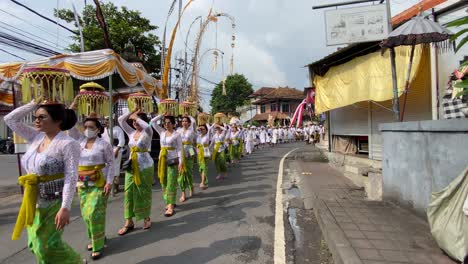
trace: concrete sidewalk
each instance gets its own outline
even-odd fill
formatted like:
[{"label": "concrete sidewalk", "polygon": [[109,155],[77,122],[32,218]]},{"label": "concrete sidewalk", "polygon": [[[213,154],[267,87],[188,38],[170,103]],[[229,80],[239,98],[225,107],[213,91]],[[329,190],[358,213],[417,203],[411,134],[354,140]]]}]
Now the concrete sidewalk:
[{"label": "concrete sidewalk", "polygon": [[333,255],[335,263],[361,263],[368,264],[391,263],[423,263],[427,264],[434,263],[457,263],[443,253],[432,238],[427,222],[409,211],[386,202],[366,201],[363,189],[357,187],[339,172],[329,166],[317,148],[307,147],[296,152],[296,159],[290,161],[289,167],[297,170],[298,178],[296,182],[301,192],[305,207],[314,211],[326,241]]}]

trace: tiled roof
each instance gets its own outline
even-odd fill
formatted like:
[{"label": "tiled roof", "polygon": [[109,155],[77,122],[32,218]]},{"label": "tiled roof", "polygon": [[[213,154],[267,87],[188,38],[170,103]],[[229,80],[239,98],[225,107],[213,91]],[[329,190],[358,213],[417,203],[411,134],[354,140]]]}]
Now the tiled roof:
[{"label": "tiled roof", "polygon": [[268,119],[270,115],[273,116],[274,120],[278,119],[282,120],[283,119],[290,119],[290,116],[281,112],[275,111],[276,112],[272,112],[257,114],[250,120],[255,121],[268,121]]},{"label": "tiled roof", "polygon": [[259,89],[254,92],[253,94],[249,95],[249,99],[250,98],[260,97],[265,95],[276,89],[277,88],[267,87],[263,87]]},{"label": "tiled roof", "polygon": [[284,87],[279,87],[262,97],[265,99],[296,99],[301,100],[305,98],[304,95],[303,91],[298,90],[294,88]]}]

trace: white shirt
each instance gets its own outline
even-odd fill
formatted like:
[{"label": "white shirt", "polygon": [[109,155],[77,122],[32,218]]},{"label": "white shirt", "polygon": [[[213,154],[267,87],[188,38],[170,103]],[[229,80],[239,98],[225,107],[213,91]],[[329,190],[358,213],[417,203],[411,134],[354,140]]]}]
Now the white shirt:
[{"label": "white shirt", "polygon": [[[80,154],[80,148],[79,143],[62,131],[57,134],[50,143],[46,150],[38,153],[39,146],[43,141],[45,137],[44,133],[38,131],[24,123],[22,120],[25,117],[36,107],[36,103],[29,103],[14,110],[4,117],[4,121],[13,131],[26,140],[29,144],[29,148],[23,156],[21,160],[22,165],[28,174],[34,173],[39,176],[48,175],[52,175],[60,173],[64,173],[64,183],[62,195],[62,202],[61,207],[70,209],[72,200],[76,189],[76,185],[78,177],[78,165]],[[47,207],[50,202],[38,198],[38,207]]]},{"label": "white shirt", "polygon": [[128,135],[129,139],[129,147],[136,147],[142,150],[148,150],[148,152],[137,152],[137,158],[140,170],[142,170],[153,166],[154,164],[153,160],[150,155],[149,151],[151,150],[151,144],[153,132],[151,126],[144,121],[138,118],[136,121],[140,127],[144,128],[143,129],[140,134],[139,138],[136,141],[134,137],[136,130],[129,125],[128,126],[127,120],[131,114],[130,112],[119,117],[118,121],[124,132]]},{"label": "white shirt", "polygon": [[[214,145],[219,142],[224,143],[226,134],[227,132],[225,128],[223,126],[222,131],[223,132],[219,133],[215,132],[212,138],[211,145],[211,146],[214,150]],[[220,153],[224,151],[225,149],[225,144],[221,144],[220,149],[219,147],[218,153]]]},{"label": "white shirt", "polygon": [[[123,130],[118,126],[114,126],[112,130],[113,138],[114,139],[118,139],[118,144],[117,146],[122,148],[123,147],[125,146],[125,138]],[[104,131],[101,137],[113,146],[114,143],[110,141],[110,136],[109,138],[110,132],[108,129],[109,128],[104,128]]]},{"label": "white shirt", "polygon": [[157,121],[163,118],[163,115],[159,115],[152,119],[150,123],[160,136],[160,146],[162,147],[173,148],[173,150],[168,150],[167,155],[167,159],[170,160],[175,159],[179,159],[179,164],[183,163],[182,162],[182,138],[180,134],[176,131],[173,131],[171,135],[167,135],[167,131],[157,124]]},{"label": "white shirt", "polygon": [[[191,121],[191,126],[186,130],[183,129],[185,128],[179,128],[177,129],[177,133],[179,133],[181,137],[182,143],[185,142],[192,142],[192,143],[196,142],[195,124],[195,120],[193,117],[189,116],[189,117]],[[188,157],[190,156],[190,150],[194,152],[195,154],[193,144],[189,145],[183,145],[185,156]]]}]

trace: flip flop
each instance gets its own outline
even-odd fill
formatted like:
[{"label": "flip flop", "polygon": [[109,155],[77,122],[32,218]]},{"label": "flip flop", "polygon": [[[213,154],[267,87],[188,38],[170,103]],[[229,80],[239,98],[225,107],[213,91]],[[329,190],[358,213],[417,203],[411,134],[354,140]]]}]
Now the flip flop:
[{"label": "flip flop", "polygon": [[[98,252],[93,252],[92,251],[91,258],[92,260],[96,260],[100,259],[103,255],[102,251],[96,251]],[[92,255],[94,253],[98,253],[98,255]]]},{"label": "flip flop", "polygon": [[165,217],[171,217],[175,214],[175,210],[172,210],[172,213],[167,213],[168,210],[166,210],[166,212],[164,214]]},{"label": "flip flop", "polygon": [[[129,226],[125,226],[118,231],[118,235],[122,236],[134,230],[135,226],[134,224],[133,224]],[[121,230],[122,230],[124,229],[124,230],[122,233]]]}]

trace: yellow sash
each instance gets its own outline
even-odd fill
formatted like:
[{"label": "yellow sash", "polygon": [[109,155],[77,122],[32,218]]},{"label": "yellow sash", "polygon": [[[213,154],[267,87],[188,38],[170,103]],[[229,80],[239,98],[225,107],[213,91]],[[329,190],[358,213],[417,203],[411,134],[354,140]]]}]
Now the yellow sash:
[{"label": "yellow sash", "polygon": [[100,165],[81,166],[81,164],[78,168],[79,173],[80,172],[87,171],[93,171],[95,172],[93,182],[94,180],[94,185],[97,187],[104,187],[104,186],[106,183],[105,178],[103,174],[102,170],[105,166],[105,164],[98,164]]},{"label": "yellow sash", "polygon": [[24,193],[21,206],[18,215],[17,220],[13,232],[12,236],[12,240],[16,240],[20,238],[21,233],[25,226],[31,226],[33,222],[35,214],[38,192],[38,183],[51,181],[59,179],[64,178],[64,173],[58,173],[60,174],[39,176],[35,174],[29,174],[21,176],[17,179],[19,184],[24,187]]},{"label": "yellow sash", "polygon": [[133,179],[134,183],[138,186],[141,184],[141,180],[139,166],[137,153],[141,153],[148,152],[150,151],[146,149],[139,149],[138,147],[134,146],[132,148],[131,146],[131,151],[130,155],[131,159],[131,165],[133,173]]},{"label": "yellow sash", "polygon": [[186,171],[186,161],[185,152],[185,148],[184,146],[192,145],[193,147],[193,142],[185,141],[183,141],[182,144],[183,145],[182,150],[182,169],[181,173],[185,173]]},{"label": "yellow sash", "polygon": [[161,147],[158,164],[158,175],[161,185],[165,185],[166,174],[167,170],[167,159],[168,151],[171,150],[175,150],[175,148],[171,147]]},{"label": "yellow sash", "polygon": [[214,153],[212,155],[212,160],[214,161],[216,158],[218,154],[218,152],[220,148],[223,143],[224,142],[217,142],[216,144],[215,142]]},{"label": "yellow sash", "polygon": [[204,166],[205,162],[205,157],[204,148],[210,146],[207,144],[197,144],[198,152],[198,160],[199,164],[203,164]]}]

